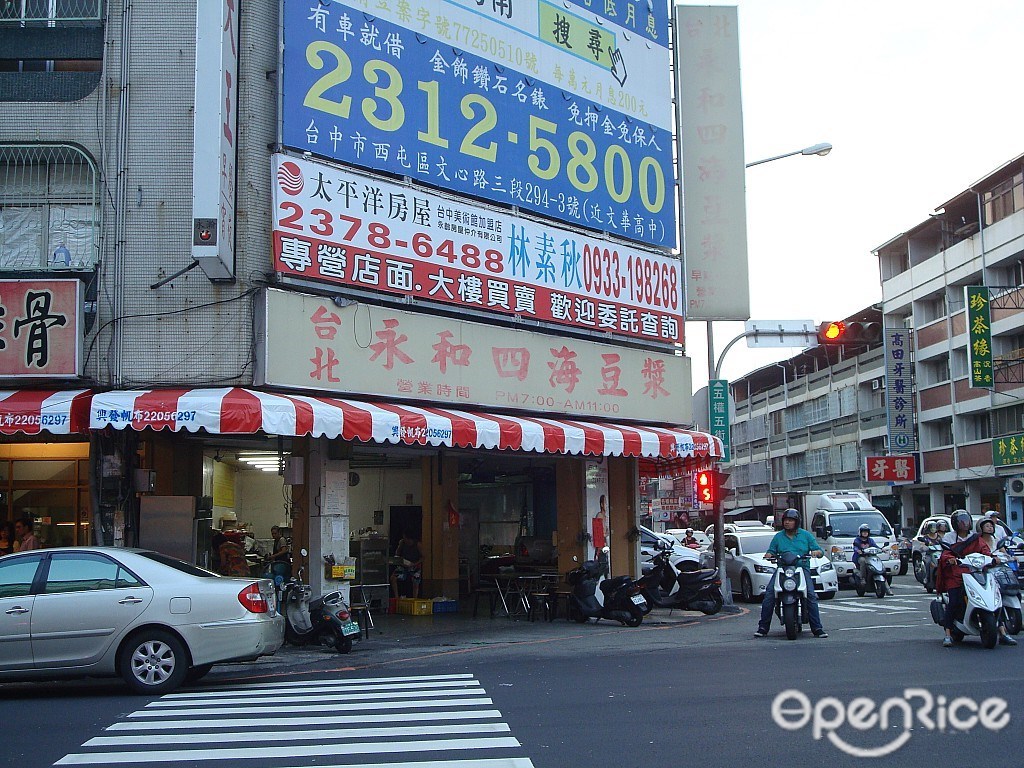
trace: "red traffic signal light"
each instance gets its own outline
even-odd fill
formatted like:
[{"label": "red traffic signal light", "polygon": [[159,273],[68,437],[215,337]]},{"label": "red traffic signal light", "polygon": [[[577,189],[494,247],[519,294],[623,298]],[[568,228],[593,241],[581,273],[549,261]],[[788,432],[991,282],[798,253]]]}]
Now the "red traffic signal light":
[{"label": "red traffic signal light", "polygon": [[697,471],[695,478],[695,483],[696,499],[698,503],[711,505],[715,503],[717,496],[716,474],[713,470]]},{"label": "red traffic signal light", "polygon": [[882,337],[882,323],[855,321],[848,322],[842,321],[829,321],[820,324],[817,333],[818,344],[828,346],[862,346],[879,342]]}]

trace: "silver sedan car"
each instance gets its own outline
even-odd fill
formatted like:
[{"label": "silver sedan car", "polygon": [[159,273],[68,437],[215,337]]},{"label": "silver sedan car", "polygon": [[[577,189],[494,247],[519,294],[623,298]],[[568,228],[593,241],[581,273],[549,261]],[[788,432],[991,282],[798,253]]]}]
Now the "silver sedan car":
[{"label": "silver sedan car", "polygon": [[72,677],[121,677],[135,693],[158,696],[205,675],[215,663],[249,660],[275,652],[283,642],[284,618],[278,614],[272,581],[266,579],[226,578],[158,552],[125,548],[79,547],[28,551],[0,558],[0,680]]}]

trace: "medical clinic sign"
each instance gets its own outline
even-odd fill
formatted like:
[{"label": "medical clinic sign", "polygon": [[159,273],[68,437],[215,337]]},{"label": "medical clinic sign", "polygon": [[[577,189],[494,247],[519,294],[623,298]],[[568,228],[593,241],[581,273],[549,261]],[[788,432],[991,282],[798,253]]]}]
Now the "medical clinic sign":
[{"label": "medical clinic sign", "polygon": [[283,155],[275,155],[273,164],[274,216],[274,269],[282,275],[405,297],[413,297],[478,311],[671,344],[683,342],[680,259],[646,252],[497,211],[469,205],[460,200]]},{"label": "medical clinic sign", "polygon": [[666,0],[643,3],[621,0],[571,2],[502,0],[419,0],[358,6],[285,0],[283,7],[282,145],[342,162],[405,177],[446,190],[537,212],[558,220],[669,249],[676,247],[676,234],[668,9]]},{"label": "medical clinic sign", "polygon": [[910,483],[917,482],[917,469],[915,455],[891,455],[887,456],[866,456],[866,470],[865,479],[869,482],[900,483]]},{"label": "medical clinic sign", "polygon": [[0,280],[0,377],[30,378],[79,377],[81,364],[81,282],[77,280]]},{"label": "medical clinic sign", "polygon": [[684,357],[460,321],[443,317],[357,304],[339,307],[329,298],[269,289],[261,306],[257,383],[279,387],[438,402],[460,405],[510,408],[518,410],[669,423],[686,422],[691,418],[690,361]]}]

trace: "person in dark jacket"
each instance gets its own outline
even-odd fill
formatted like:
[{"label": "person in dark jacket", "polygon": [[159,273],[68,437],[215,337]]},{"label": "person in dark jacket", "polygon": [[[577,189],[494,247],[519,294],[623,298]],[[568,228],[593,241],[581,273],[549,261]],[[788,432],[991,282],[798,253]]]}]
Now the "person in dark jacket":
[{"label": "person in dark jacket", "polygon": [[870,535],[870,526],[867,524],[862,524],[859,529],[858,536],[854,539],[852,561],[862,583],[867,584],[867,576],[865,572],[865,565],[861,564],[860,559],[865,549],[878,546]]}]

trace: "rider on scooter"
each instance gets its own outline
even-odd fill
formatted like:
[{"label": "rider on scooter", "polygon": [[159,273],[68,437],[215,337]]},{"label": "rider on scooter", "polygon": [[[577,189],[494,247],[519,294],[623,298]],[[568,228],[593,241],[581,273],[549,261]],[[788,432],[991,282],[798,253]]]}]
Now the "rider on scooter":
[{"label": "rider on scooter", "polygon": [[[807,617],[815,638],[828,638],[821,624],[818,602],[809,568],[808,554],[820,558],[824,554],[818,547],[813,535],[800,527],[800,514],[796,509],[786,509],[782,516],[782,530],[775,534],[765,555],[766,560],[772,559],[784,552],[794,552],[801,557],[801,565],[804,571],[804,580],[808,587],[807,602]],[[776,570],[766,589],[762,604],[761,613],[755,637],[766,637],[771,624],[775,603],[775,584],[779,574]]]},{"label": "rider on scooter", "polygon": [[861,562],[861,557],[863,550],[872,547],[878,547],[870,535],[870,526],[867,524],[862,524],[859,528],[858,537],[854,539],[852,561],[862,583],[867,583],[866,565],[866,561]]},{"label": "rider on scooter", "polygon": [[[951,520],[952,531],[945,541],[949,547],[940,556],[936,578],[936,592],[945,592],[947,596],[943,625],[945,632],[943,647],[953,646],[952,635],[955,620],[962,614],[965,605],[966,595],[963,583],[963,574],[967,571],[956,561],[968,554],[977,553],[992,556],[988,546],[981,537],[971,532],[972,516],[964,509],[954,511]],[[1016,645],[1017,641],[1005,634],[1005,626],[1000,625],[1000,643],[1004,645]],[[955,540],[950,543],[950,538]]]}]

